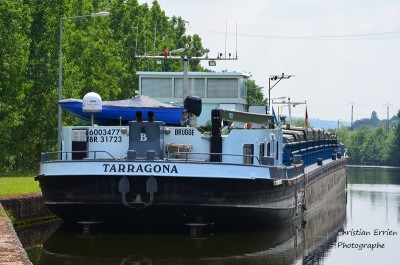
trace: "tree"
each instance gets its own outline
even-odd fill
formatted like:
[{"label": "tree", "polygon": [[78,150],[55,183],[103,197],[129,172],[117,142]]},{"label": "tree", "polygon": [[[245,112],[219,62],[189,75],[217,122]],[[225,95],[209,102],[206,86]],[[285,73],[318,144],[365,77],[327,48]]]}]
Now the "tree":
[{"label": "tree", "polygon": [[377,112],[375,111],[374,110],[371,114],[371,118],[370,118],[372,122],[379,122],[378,115],[377,117]]},{"label": "tree", "polygon": [[[59,68],[60,19],[74,16],[87,15],[105,10],[110,11],[110,16],[101,18],[92,17],[63,20],[62,27],[62,54],[63,76],[62,90],[64,98],[71,97],[81,98],[89,91],[98,92],[104,100],[124,99],[133,96],[138,85],[137,71],[149,70],[154,71],[183,71],[182,60],[175,60],[164,65],[137,58],[136,55],[169,49],[184,48],[187,55],[192,56],[205,53],[199,35],[186,35],[185,22],[179,17],[168,18],[155,0],[150,8],[147,4],[139,4],[137,0],[65,0],[61,1],[45,0],[1,0],[0,5],[0,131],[1,136],[0,170],[23,169],[31,169],[37,167],[41,152],[55,150],[57,145],[58,74]],[[76,120],[64,112],[63,125],[76,124]],[[190,70],[198,71],[202,69],[198,61],[190,60]]]},{"label": "tree", "polygon": [[[400,125],[398,124],[394,126],[394,128],[392,130],[392,136],[390,140],[389,141],[390,148],[389,149],[389,161],[390,165],[396,166],[400,166],[400,151],[399,153],[400,147]],[[400,111],[399,109],[397,116],[400,118]]]},{"label": "tree", "polygon": [[258,105],[265,104],[265,99],[264,101],[262,90],[261,92],[261,87],[257,86],[254,80],[251,79],[251,76],[247,81],[247,104],[250,105]]},{"label": "tree", "polygon": [[340,126],[338,129],[330,131],[332,132],[330,133],[336,133],[337,136],[339,140],[340,141],[345,144],[346,147],[350,146],[350,132],[348,127],[344,126]]},{"label": "tree", "polygon": [[379,165],[387,163],[388,155],[385,148],[386,143],[385,140],[387,138],[387,134],[383,127],[379,127],[377,128],[368,130],[365,139],[362,143],[360,150],[360,162],[363,164],[368,164]]},{"label": "tree", "polygon": [[350,139],[351,145],[346,148],[348,148],[349,158],[349,163],[356,164],[360,164],[361,162],[361,147],[367,137],[368,131],[369,130],[365,127],[362,128],[355,131],[351,134]]},{"label": "tree", "polygon": [[0,157],[0,170],[3,171],[16,168],[23,157],[21,148],[25,139],[22,137],[20,129],[29,121],[25,115],[24,108],[26,102],[30,100],[26,95],[27,90],[29,90],[31,85],[25,75],[28,69],[29,49],[30,41],[29,34],[31,19],[29,5],[21,0],[2,0],[0,3],[0,98],[0,144],[1,148]]}]

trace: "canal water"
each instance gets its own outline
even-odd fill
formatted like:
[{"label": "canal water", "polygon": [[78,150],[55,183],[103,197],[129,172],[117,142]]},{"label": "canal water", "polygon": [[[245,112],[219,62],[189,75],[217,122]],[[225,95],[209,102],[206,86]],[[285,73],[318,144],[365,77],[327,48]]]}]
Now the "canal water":
[{"label": "canal water", "polygon": [[133,231],[121,230],[105,231],[95,225],[89,233],[79,229],[69,229],[60,222],[54,222],[17,232],[33,264],[47,265],[66,264],[132,264],[141,265],[164,264],[313,264],[400,264],[400,168],[369,167],[349,167],[347,191],[340,194],[332,201],[309,214],[306,220],[288,225],[259,230],[214,231],[209,227],[202,232],[190,233],[189,227],[185,232],[177,231]]}]

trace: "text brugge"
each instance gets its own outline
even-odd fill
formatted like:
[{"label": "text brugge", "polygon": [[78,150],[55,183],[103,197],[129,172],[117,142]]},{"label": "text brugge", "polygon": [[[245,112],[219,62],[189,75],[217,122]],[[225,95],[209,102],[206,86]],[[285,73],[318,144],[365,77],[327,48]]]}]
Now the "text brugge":
[{"label": "text brugge", "polygon": [[189,129],[187,128],[183,129],[175,129],[175,135],[187,135],[194,136],[194,129],[190,128]]},{"label": "text brugge", "polygon": [[105,163],[104,165],[103,163],[103,168],[104,172],[111,173],[162,173],[177,174],[178,172],[176,165],[160,164],[121,164]]}]

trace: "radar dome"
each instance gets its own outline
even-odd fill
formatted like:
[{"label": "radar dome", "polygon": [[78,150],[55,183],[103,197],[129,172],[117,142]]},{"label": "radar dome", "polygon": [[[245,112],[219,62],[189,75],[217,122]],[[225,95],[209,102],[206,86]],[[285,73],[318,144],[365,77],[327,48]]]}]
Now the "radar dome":
[{"label": "radar dome", "polygon": [[83,97],[83,101],[82,108],[83,112],[92,113],[101,112],[102,110],[102,100],[99,94],[98,94],[94,92],[89,92]]}]

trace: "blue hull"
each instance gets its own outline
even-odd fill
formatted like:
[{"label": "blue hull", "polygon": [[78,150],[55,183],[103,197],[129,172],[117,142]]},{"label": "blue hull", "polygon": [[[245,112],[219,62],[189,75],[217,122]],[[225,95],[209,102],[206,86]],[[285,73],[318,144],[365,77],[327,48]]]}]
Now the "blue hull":
[{"label": "blue hull", "polygon": [[[180,125],[181,121],[182,113],[184,112],[184,108],[179,106],[163,107],[165,106],[157,107],[144,107],[122,106],[111,106],[103,105],[102,112],[94,113],[94,122],[99,125],[113,125],[126,124],[130,121],[136,120],[136,112],[142,112],[143,120],[147,122],[148,112],[153,111],[156,121],[162,121],[168,125]],[[59,102],[62,109],[67,111],[77,118],[87,123],[91,123],[91,114],[82,111],[82,102],[69,100],[67,101],[63,100]]]}]

